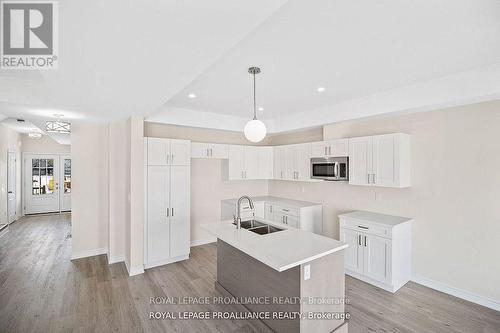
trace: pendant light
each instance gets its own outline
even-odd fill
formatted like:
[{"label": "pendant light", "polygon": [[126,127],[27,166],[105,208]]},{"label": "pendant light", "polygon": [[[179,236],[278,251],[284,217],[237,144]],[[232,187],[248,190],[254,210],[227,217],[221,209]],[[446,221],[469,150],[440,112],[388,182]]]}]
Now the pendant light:
[{"label": "pendant light", "polygon": [[244,128],[244,134],[247,139],[252,142],[256,143],[261,141],[265,138],[267,131],[265,124],[261,121],[257,119],[256,114],[256,77],[255,79],[256,74],[260,73],[260,68],[256,67],[250,67],[248,70],[249,73],[253,75],[253,105],[254,115],[253,119],[248,122],[247,123]]}]

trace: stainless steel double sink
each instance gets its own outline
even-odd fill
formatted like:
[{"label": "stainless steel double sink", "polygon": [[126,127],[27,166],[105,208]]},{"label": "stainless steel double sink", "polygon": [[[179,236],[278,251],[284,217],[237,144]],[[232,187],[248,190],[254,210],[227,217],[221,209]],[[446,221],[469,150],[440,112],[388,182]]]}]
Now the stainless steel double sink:
[{"label": "stainless steel double sink", "polygon": [[[256,220],[249,220],[247,221],[241,221],[241,228],[243,228],[258,234],[263,235],[281,231],[284,230]],[[237,225],[236,222],[233,222],[234,225]]]}]

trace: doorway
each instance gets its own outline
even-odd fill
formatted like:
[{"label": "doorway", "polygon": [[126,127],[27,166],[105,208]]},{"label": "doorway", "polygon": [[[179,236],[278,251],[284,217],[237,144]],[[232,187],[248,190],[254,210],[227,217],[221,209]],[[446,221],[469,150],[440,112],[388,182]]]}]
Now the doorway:
[{"label": "doorway", "polygon": [[25,154],[24,158],[25,172],[24,176],[25,192],[24,198],[25,200],[24,204],[25,214],[49,213],[67,211],[71,211],[71,159],[69,155],[47,154]]},{"label": "doorway", "polygon": [[16,199],[17,195],[16,180],[16,152],[10,151],[8,152],[7,175],[7,196],[8,204],[7,202],[8,220],[8,225],[16,220],[17,212],[17,208]]}]

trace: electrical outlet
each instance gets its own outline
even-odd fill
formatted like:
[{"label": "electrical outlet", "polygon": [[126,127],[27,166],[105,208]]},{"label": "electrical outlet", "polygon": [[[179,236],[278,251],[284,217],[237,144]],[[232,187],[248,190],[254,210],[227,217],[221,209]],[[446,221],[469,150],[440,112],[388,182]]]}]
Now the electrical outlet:
[{"label": "electrical outlet", "polygon": [[304,280],[309,280],[310,278],[311,273],[310,270],[310,264],[304,266]]}]

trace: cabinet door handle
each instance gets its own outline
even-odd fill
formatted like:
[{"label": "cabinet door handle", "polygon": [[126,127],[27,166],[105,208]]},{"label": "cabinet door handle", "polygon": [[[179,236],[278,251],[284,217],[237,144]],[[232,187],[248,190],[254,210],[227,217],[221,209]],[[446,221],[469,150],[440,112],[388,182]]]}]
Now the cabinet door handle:
[{"label": "cabinet door handle", "polygon": [[174,154],[172,154],[171,157],[171,162],[173,165],[174,161]]},{"label": "cabinet door handle", "polygon": [[206,152],[206,156],[209,157],[209,150],[207,147]]},{"label": "cabinet door handle", "polygon": [[169,164],[169,156],[171,155],[167,154],[166,155],[166,164]]},{"label": "cabinet door handle", "polygon": [[327,155],[327,147],[326,146],[324,147],[325,153],[323,154]]},{"label": "cabinet door handle", "polygon": [[330,156],[331,154],[331,146],[328,147],[329,153]]},{"label": "cabinet door handle", "polygon": [[361,240],[361,235],[358,234],[358,245],[361,246],[362,245]]},{"label": "cabinet door handle", "polygon": [[364,236],[364,245],[366,248],[367,244],[367,236]]},{"label": "cabinet door handle", "polygon": [[171,208],[171,215],[173,218],[174,214],[174,208]]},{"label": "cabinet door handle", "polygon": [[368,230],[369,228],[369,227],[358,225],[358,228],[360,228]]},{"label": "cabinet door handle", "polygon": [[370,184],[370,173],[368,173],[367,176],[367,183]]},{"label": "cabinet door handle", "polygon": [[372,178],[373,184],[377,183],[376,182],[376,174],[372,174],[373,177]]},{"label": "cabinet door handle", "polygon": [[169,217],[169,208],[166,208],[166,216]]}]

